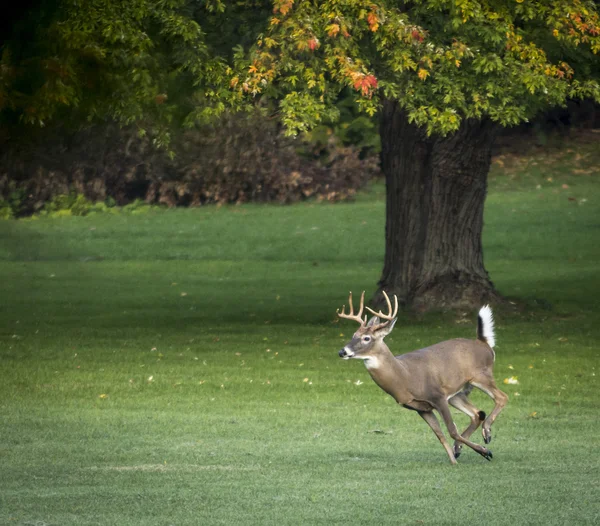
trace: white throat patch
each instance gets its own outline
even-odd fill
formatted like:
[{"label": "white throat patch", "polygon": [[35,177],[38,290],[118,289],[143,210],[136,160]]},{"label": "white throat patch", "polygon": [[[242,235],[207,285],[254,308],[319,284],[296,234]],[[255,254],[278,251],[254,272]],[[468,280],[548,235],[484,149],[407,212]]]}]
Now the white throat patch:
[{"label": "white throat patch", "polygon": [[364,363],[367,369],[374,369],[379,367],[380,363],[378,359],[378,358],[372,356],[368,356],[364,358]]}]

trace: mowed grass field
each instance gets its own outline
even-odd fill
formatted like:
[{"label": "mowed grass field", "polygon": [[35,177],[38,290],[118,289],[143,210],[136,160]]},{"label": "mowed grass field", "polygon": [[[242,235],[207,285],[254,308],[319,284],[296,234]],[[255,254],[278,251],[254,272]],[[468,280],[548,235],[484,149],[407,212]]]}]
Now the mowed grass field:
[{"label": "mowed grass field", "polygon": [[[155,211],[144,214],[0,222],[0,524],[41,525],[418,524],[566,524],[600,524],[600,349],[600,162],[598,143],[521,158],[501,157],[495,161],[486,208],[484,241],[486,266],[499,290],[519,304],[515,309],[498,308],[495,377],[511,401],[493,426],[492,463],[466,448],[454,468],[433,433],[415,413],[400,408],[374,384],[360,361],[341,361],[336,353],[356,329],[351,322],[336,320],[335,310],[346,302],[348,290],[373,292],[382,267],[384,224],[383,187],[376,183],[354,203],[232,207]],[[387,343],[396,355],[452,337],[474,337],[476,311],[419,316],[403,312]],[[471,398],[489,413],[492,401],[476,391]],[[456,413],[459,428],[467,426],[466,416]],[[508,377],[516,377],[518,384],[503,385]]]}]

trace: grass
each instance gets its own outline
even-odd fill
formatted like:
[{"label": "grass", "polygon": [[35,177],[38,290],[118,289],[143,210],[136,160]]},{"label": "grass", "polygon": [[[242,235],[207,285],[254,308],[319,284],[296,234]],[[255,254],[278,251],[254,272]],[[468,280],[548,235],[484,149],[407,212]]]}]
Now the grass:
[{"label": "grass", "polygon": [[[351,322],[336,322],[335,311],[345,300],[348,289],[373,291],[382,265],[384,208],[381,185],[375,185],[352,204],[312,204],[159,211],[137,216],[109,216],[0,222],[0,466],[0,524],[40,525],[353,524],[599,524],[598,393],[600,322],[600,190],[594,149],[584,144],[572,156],[564,150],[495,162],[486,209],[485,252],[487,267],[500,291],[526,305],[519,312],[497,311],[497,381],[516,375],[520,384],[503,386],[512,399],[494,426],[491,464],[466,449],[454,468],[429,428],[413,413],[400,408],[374,385],[361,363],[340,361],[336,353],[354,331]],[[396,353],[404,352],[449,338],[474,335],[474,313],[445,313],[420,317],[404,314],[387,342]],[[492,407],[487,397],[474,392],[473,398],[486,412]]]}]

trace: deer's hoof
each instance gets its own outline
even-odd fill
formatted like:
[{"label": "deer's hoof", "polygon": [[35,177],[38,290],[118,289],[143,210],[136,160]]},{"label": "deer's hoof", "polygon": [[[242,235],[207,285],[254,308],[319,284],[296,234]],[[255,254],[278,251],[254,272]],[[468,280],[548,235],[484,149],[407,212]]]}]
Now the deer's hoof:
[{"label": "deer's hoof", "polygon": [[487,451],[482,455],[486,460],[490,461],[494,458],[493,457],[492,451],[488,450],[484,450]]},{"label": "deer's hoof", "polygon": [[454,449],[454,454],[455,458],[457,458],[461,455],[462,449],[463,448],[459,446],[455,446]]},{"label": "deer's hoof", "polygon": [[483,435],[484,440],[485,444],[489,444],[492,440],[492,436],[490,431],[485,431]]}]

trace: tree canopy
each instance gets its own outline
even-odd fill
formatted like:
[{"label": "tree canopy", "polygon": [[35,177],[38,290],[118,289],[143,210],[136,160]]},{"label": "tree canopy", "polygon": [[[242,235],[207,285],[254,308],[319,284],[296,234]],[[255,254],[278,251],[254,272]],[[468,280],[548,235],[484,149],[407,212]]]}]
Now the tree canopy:
[{"label": "tree canopy", "polygon": [[462,119],[488,117],[504,125],[513,125],[532,117],[540,108],[562,104],[568,98],[593,97],[600,101],[600,63],[595,55],[600,51],[600,24],[594,2],[563,0],[551,2],[523,0],[475,1],[424,0],[399,2],[377,1],[352,1],[299,2],[276,0],[268,30],[258,40],[252,52],[248,75],[240,79],[241,89],[254,93],[264,93],[281,99],[281,110],[289,130],[302,129],[326,112],[340,85],[352,88],[361,107],[370,114],[376,112],[379,99],[375,94],[397,101],[408,113],[410,120],[432,132],[448,133],[457,129]]},{"label": "tree canopy", "polygon": [[350,90],[362,110],[374,115],[382,98],[397,100],[413,122],[431,133],[448,133],[458,129],[463,118],[489,118],[503,125],[513,125],[530,118],[542,108],[563,104],[567,99],[589,97],[600,100],[600,22],[597,3],[590,0],[430,0],[396,1],[379,0],[275,1],[167,0],[39,0],[23,14],[3,40],[0,73],[0,108],[3,118],[41,125],[54,118],[75,115],[81,118],[160,123],[164,133],[159,141],[168,140],[168,123],[175,121],[190,124],[205,122],[228,108],[240,109],[260,103],[279,114],[290,134],[298,133],[336,115],[335,103],[342,89]]}]

